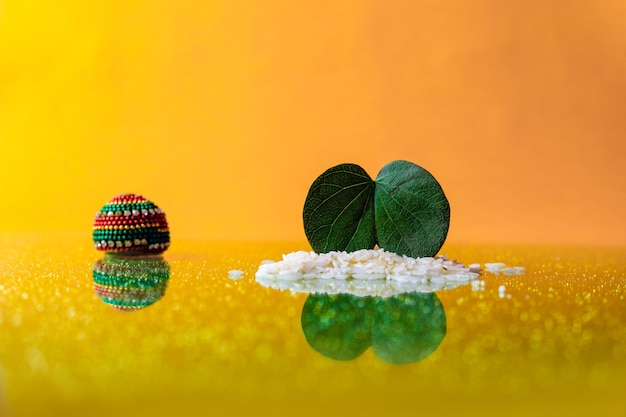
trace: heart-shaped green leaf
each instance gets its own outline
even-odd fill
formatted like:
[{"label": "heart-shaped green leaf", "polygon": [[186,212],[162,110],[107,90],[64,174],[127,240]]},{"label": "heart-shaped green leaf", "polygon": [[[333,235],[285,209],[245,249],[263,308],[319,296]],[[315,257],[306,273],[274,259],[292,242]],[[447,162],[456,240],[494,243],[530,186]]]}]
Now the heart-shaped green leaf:
[{"label": "heart-shaped green leaf", "polygon": [[374,182],[361,166],[350,164],[342,164],[329,169],[317,178],[312,185],[305,201],[303,216],[305,233],[311,245],[316,252],[327,252],[335,250],[355,251],[361,249],[371,249],[376,245],[374,210]]},{"label": "heart-shaped green leaf", "polygon": [[408,161],[393,161],[385,166],[378,175],[376,181],[372,180],[364,169],[354,164],[341,164],[326,171],[315,180],[310,189],[304,204],[303,215],[305,233],[313,250],[319,253],[334,251],[351,251],[373,248],[376,244],[389,251],[413,257],[435,256],[444,242],[449,228],[450,210],[448,201],[440,185],[428,171]]},{"label": "heart-shaped green leaf", "polygon": [[450,215],[450,209],[448,201],[441,187],[437,181],[429,172],[414,164],[406,161],[393,161],[382,168],[376,179],[375,196],[375,223],[379,246],[389,251],[413,257],[435,256],[446,239],[449,227]]}]

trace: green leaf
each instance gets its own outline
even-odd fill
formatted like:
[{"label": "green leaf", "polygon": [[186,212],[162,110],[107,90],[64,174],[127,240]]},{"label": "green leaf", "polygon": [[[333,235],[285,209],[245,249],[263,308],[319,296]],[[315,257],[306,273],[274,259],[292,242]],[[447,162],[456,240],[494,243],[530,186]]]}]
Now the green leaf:
[{"label": "green leaf", "polygon": [[364,169],[354,164],[342,164],[329,169],[317,178],[312,185],[305,201],[303,216],[305,233],[313,250],[317,252],[342,251],[353,251],[361,249],[371,249],[376,245],[374,210],[374,182]]},{"label": "green leaf", "polygon": [[435,178],[426,170],[408,161],[393,161],[382,168],[377,177],[374,197],[375,203],[375,224],[378,241],[378,245],[386,250],[399,254],[414,257],[424,257],[436,255],[446,239],[449,227],[450,215],[450,209],[448,201],[441,187]]},{"label": "green leaf", "polygon": [[315,180],[310,189],[304,204],[303,216],[305,233],[313,250],[317,252],[342,251],[352,251],[372,248],[377,244],[386,250],[411,257],[435,256],[446,239],[450,220],[450,209],[448,201],[439,183],[428,171],[410,162],[401,160],[391,162],[382,168],[374,182],[364,169],[354,164],[341,164],[326,171]]}]

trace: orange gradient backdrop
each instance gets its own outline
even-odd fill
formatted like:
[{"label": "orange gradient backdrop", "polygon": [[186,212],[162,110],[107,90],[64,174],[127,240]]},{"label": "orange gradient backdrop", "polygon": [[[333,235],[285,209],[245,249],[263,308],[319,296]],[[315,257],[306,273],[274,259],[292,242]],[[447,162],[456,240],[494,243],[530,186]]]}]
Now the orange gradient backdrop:
[{"label": "orange gradient backdrop", "polygon": [[343,161],[361,164],[373,177],[387,161],[404,158],[427,168],[441,183],[452,205],[450,241],[558,244],[626,244],[624,213],[626,194],[626,1],[547,1],[504,2],[499,0],[281,1],[182,0],[82,1],[5,0],[0,7],[0,231],[43,230],[83,230],[89,236],[94,213],[114,195],[133,191],[150,198],[166,211],[174,238],[304,240],[300,210],[311,182],[324,170]]}]

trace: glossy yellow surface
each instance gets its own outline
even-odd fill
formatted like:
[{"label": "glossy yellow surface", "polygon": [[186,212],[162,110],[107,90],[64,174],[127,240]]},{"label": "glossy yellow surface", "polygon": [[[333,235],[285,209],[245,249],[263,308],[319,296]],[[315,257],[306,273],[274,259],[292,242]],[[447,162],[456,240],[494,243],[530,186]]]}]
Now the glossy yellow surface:
[{"label": "glossy yellow surface", "polygon": [[[325,357],[308,345],[301,324],[301,314],[307,295],[282,292],[259,286],[253,276],[262,259],[279,259],[282,253],[309,248],[306,243],[263,243],[173,242],[172,248],[163,255],[171,270],[165,293],[155,296],[153,305],[134,311],[117,311],[95,294],[92,266],[103,257],[91,247],[90,236],[18,234],[0,236],[0,416],[63,415],[117,416],[224,415],[509,415],[626,416],[626,252],[619,248],[590,248],[445,246],[443,252],[466,263],[500,262],[527,267],[525,275],[508,277],[484,273],[485,289],[476,291],[469,285],[437,292],[447,319],[447,333],[438,348],[425,359],[405,365],[392,365],[381,360],[370,348],[355,360],[338,361]],[[240,280],[229,279],[230,269],[245,272]],[[499,294],[499,286],[505,285],[504,298]]]}]

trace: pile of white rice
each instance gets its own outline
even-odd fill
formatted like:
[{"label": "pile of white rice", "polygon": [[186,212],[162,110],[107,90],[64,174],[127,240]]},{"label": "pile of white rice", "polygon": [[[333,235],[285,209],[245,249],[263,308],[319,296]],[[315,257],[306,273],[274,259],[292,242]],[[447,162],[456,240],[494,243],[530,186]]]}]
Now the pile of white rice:
[{"label": "pile of white rice", "polygon": [[271,278],[281,280],[321,279],[350,280],[391,280],[401,282],[453,281],[466,283],[478,278],[481,268],[471,267],[466,267],[461,263],[450,260],[444,256],[418,258],[403,256],[380,249],[343,252],[335,251],[318,254],[314,252],[299,251],[283,255],[282,262],[264,261],[258,269],[256,278]]},{"label": "pile of white rice", "polygon": [[378,296],[387,297],[408,292],[432,292],[444,289],[449,289],[464,285],[474,280],[479,276],[480,269],[477,264],[469,267],[443,256],[420,258],[413,258],[378,249],[349,252],[333,252],[318,254],[314,252],[299,251],[283,255],[282,262],[263,261],[256,274],[256,281],[266,287],[300,293],[326,293],[330,294],[347,293],[359,296]]},{"label": "pile of white rice", "polygon": [[[269,260],[263,261],[256,273],[256,281],[266,287],[304,293],[348,293],[361,296],[369,295],[386,297],[407,292],[430,292],[453,288],[471,283],[474,290],[484,290],[485,282],[478,279],[481,272],[480,264],[471,264],[467,267],[461,263],[448,259],[445,255],[433,257],[415,258],[400,255],[380,249],[349,252],[336,251],[318,254],[314,252],[299,251],[283,255],[283,259],[277,262]],[[524,267],[506,267],[501,263],[485,263],[485,271],[499,275],[500,271],[507,275],[518,275],[524,273]]]}]

